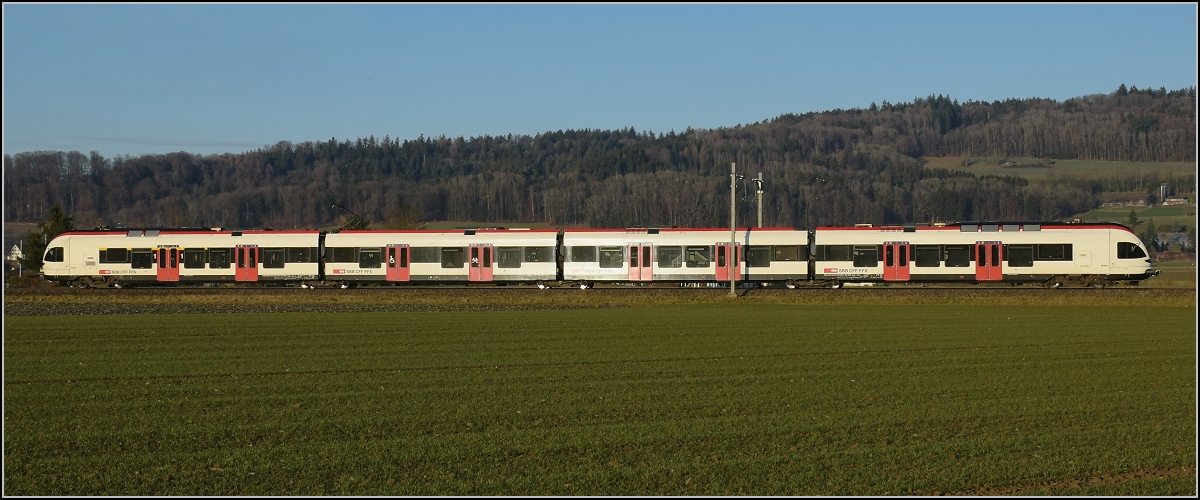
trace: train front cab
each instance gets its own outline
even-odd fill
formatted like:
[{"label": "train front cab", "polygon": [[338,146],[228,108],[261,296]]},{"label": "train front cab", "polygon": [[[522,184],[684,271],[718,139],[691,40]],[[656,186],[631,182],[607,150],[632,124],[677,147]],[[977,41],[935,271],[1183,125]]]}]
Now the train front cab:
[{"label": "train front cab", "polygon": [[902,283],[907,282],[988,284],[992,283],[1041,284],[1055,288],[1065,285],[1102,287],[1112,283],[1135,284],[1158,273],[1152,268],[1144,247],[1131,231],[1117,224],[1054,223],[960,223],[952,225],[909,227],[860,227],[818,228],[813,249],[814,283],[838,286],[845,283]]},{"label": "train front cab", "polygon": [[70,284],[79,277],[73,272],[73,268],[79,269],[83,266],[72,260],[72,256],[77,253],[72,251],[74,239],[69,233],[58,236],[50,241],[43,255],[43,265],[38,274],[47,280],[60,282],[62,284]]},{"label": "train front cab", "polygon": [[1162,271],[1155,269],[1144,244],[1131,230],[1122,226],[1121,227],[1109,229],[1110,241],[1109,248],[1111,252],[1110,257],[1110,271],[1106,281],[1119,282],[1136,285],[1141,281],[1157,275]]}]

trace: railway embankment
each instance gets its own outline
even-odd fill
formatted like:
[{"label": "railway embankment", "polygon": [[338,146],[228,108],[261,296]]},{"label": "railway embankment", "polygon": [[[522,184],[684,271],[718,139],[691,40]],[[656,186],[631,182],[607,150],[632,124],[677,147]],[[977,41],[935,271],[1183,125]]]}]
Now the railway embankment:
[{"label": "railway embankment", "polygon": [[1127,287],[1103,289],[1046,289],[1027,287],[858,287],[835,290],[821,289],[794,290],[763,288],[739,289],[737,297],[729,297],[728,289],[710,288],[623,287],[614,286],[585,290],[512,287],[386,287],[353,289],[241,288],[166,289],[162,288],[124,289],[95,289],[45,288],[11,289],[4,291],[4,315],[10,316],[102,315],[107,314],[193,314],[390,312],[405,313],[446,311],[549,310],[625,307],[629,308],[712,303],[723,304],[734,301],[750,304],[819,305],[884,305],[907,306],[940,305],[1031,307],[1048,306],[1084,306],[1117,307],[1161,306],[1196,307],[1196,289]]}]

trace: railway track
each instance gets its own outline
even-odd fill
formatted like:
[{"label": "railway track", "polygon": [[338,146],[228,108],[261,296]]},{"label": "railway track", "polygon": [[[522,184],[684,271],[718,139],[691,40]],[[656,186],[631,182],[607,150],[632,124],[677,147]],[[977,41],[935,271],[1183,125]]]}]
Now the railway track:
[{"label": "railway track", "polygon": [[[728,287],[689,287],[662,285],[626,286],[605,284],[584,290],[568,287],[539,289],[534,286],[458,285],[368,286],[346,289],[333,286],[312,288],[302,288],[298,286],[144,286],[125,288],[81,289],[57,286],[4,289],[6,298],[66,296],[92,297],[175,296],[189,295],[195,296],[250,295],[306,296],[314,294],[352,296],[375,295],[484,296],[511,295],[552,296],[689,295],[728,295]],[[875,286],[848,286],[838,289],[819,288],[751,287],[738,287],[737,296],[781,296],[824,294],[835,295],[843,294],[872,295],[934,293],[949,295],[1005,294],[1137,294],[1196,295],[1196,289],[1172,287],[1112,286],[1100,289],[1079,287],[1050,289],[1034,285],[927,285],[879,285]]]},{"label": "railway track", "polygon": [[1193,306],[1197,298],[1195,289],[1126,287],[1101,289],[1054,289],[1011,287],[943,288],[927,287],[863,287],[834,289],[739,288],[736,300],[729,297],[727,288],[601,287],[584,290],[571,288],[541,289],[534,287],[409,287],[319,288],[315,289],[246,287],[208,288],[149,287],[128,289],[77,289],[61,287],[7,289],[4,298],[4,316],[46,316],[136,314],[350,313],[464,311],[524,311],[681,305],[728,304],[731,299],[748,304],[773,304],[787,306],[820,306],[889,305],[919,307],[932,305],[1029,307],[1049,305],[1066,306],[1134,307],[1150,305]]}]

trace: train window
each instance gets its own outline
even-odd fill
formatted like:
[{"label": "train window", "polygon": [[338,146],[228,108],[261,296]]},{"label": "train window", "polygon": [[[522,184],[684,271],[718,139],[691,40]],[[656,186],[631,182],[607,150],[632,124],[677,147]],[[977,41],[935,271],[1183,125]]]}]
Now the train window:
[{"label": "train window", "polygon": [[945,245],[945,263],[946,267],[970,267],[971,259],[972,250],[970,245]]},{"label": "train window", "polygon": [[496,259],[497,267],[502,268],[517,268],[521,267],[522,261],[522,256],[523,252],[521,247],[496,247]]},{"label": "train window", "polygon": [[659,268],[678,268],[682,267],[683,257],[682,247],[676,246],[660,246],[656,248],[657,252],[657,260]]},{"label": "train window", "polygon": [[151,249],[133,249],[131,253],[131,267],[134,269],[149,269],[153,267],[154,253]]},{"label": "train window", "polygon": [[286,249],[286,263],[301,263],[316,262],[316,260],[312,257],[316,255],[316,248],[302,247],[291,247]]},{"label": "train window", "polygon": [[771,262],[772,250],[771,246],[748,246],[745,252],[745,259],[747,267],[769,267]]},{"label": "train window", "polygon": [[599,247],[599,264],[601,268],[619,268],[623,267],[623,252],[621,247]]},{"label": "train window", "polygon": [[1072,260],[1072,244],[1039,244],[1037,248],[1036,260],[1043,261],[1063,261]]},{"label": "train window", "polygon": [[350,247],[332,247],[327,250],[329,250],[330,256],[327,262],[336,263],[351,263],[357,261],[356,248]]},{"label": "train window", "polygon": [[597,256],[596,247],[592,246],[572,246],[570,252],[571,262],[597,262]]},{"label": "train window", "polygon": [[1129,242],[1118,242],[1117,247],[1117,255],[1119,259],[1131,259],[1146,258],[1146,253],[1137,244]]},{"label": "train window", "polygon": [[805,259],[801,259],[800,252],[801,247],[797,245],[787,245],[783,246],[773,246],[774,250],[772,260],[777,261],[790,261],[807,260]]},{"label": "train window", "polygon": [[854,267],[876,267],[879,263],[879,255],[877,246],[853,246],[853,263]]},{"label": "train window", "polygon": [[941,260],[941,248],[937,245],[915,245],[913,248],[913,255],[916,267],[939,267]]},{"label": "train window", "polygon": [[1006,253],[1008,266],[1013,267],[1032,267],[1034,259],[1034,245],[1007,245]]},{"label": "train window", "polygon": [[63,262],[64,258],[64,251],[63,247],[53,247],[46,251],[43,260],[45,262]]},{"label": "train window", "polygon": [[101,249],[99,253],[99,263],[129,263],[130,259],[129,250],[124,248],[111,248],[109,249]]},{"label": "train window", "polygon": [[218,249],[208,249],[208,259],[209,267],[214,269],[221,268],[230,268],[230,256],[229,249],[225,248]]},{"label": "train window", "polygon": [[282,248],[263,248],[262,261],[264,268],[285,268],[285,250]]},{"label": "train window", "polygon": [[205,260],[206,252],[202,249],[184,249],[183,267],[190,269],[200,269],[205,267]]},{"label": "train window", "polygon": [[712,259],[712,246],[688,246],[686,249],[686,263],[687,267],[710,267]]},{"label": "train window", "polygon": [[553,247],[524,247],[524,262],[553,262]]},{"label": "train window", "polygon": [[411,247],[411,263],[436,263],[440,262],[440,255],[439,248],[435,247]]},{"label": "train window", "polygon": [[364,269],[371,268],[380,268],[382,264],[382,253],[380,248],[363,248],[359,250],[359,260],[358,258],[359,267]]},{"label": "train window", "polygon": [[443,247],[441,250],[441,268],[462,268],[464,265],[464,247]]},{"label": "train window", "polygon": [[824,261],[851,261],[852,259],[851,245],[824,245]]}]

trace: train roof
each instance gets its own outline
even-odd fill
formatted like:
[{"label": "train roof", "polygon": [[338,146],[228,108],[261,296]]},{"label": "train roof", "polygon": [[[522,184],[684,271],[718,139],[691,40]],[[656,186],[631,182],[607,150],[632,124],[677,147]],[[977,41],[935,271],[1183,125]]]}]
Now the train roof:
[{"label": "train roof", "polygon": [[309,234],[320,233],[318,229],[294,230],[278,230],[257,228],[247,229],[232,229],[195,227],[165,228],[158,227],[154,228],[112,228],[103,227],[91,229],[73,229],[62,233],[58,236],[70,235],[83,236],[147,236],[170,235],[225,235],[238,236],[246,233],[259,234],[277,234],[281,235],[294,234]]},{"label": "train roof", "polygon": [[[612,233],[617,232],[631,234],[653,234],[691,232],[730,232],[730,227],[718,228],[688,228],[666,227],[657,228],[637,227],[629,228],[586,228],[564,229],[563,232],[576,233],[601,232]],[[805,231],[803,229],[783,227],[765,228],[737,227],[736,231],[748,232],[763,231]]]},{"label": "train roof", "polygon": [[410,230],[370,229],[343,230],[339,231],[331,231],[330,234],[338,233],[343,234],[461,234],[468,235],[494,233],[499,234],[549,233],[558,233],[558,229],[507,228],[506,228],[458,228],[454,229],[414,229]]},{"label": "train roof", "polygon": [[1039,231],[1043,229],[1114,229],[1134,232],[1127,226],[1118,222],[1106,221],[1086,221],[1074,220],[1069,222],[1059,221],[966,221],[943,224],[876,225],[868,224],[857,224],[853,226],[819,226],[817,230],[828,231],[832,230],[901,231],[907,232],[922,231],[958,231],[962,232],[993,231]]}]

